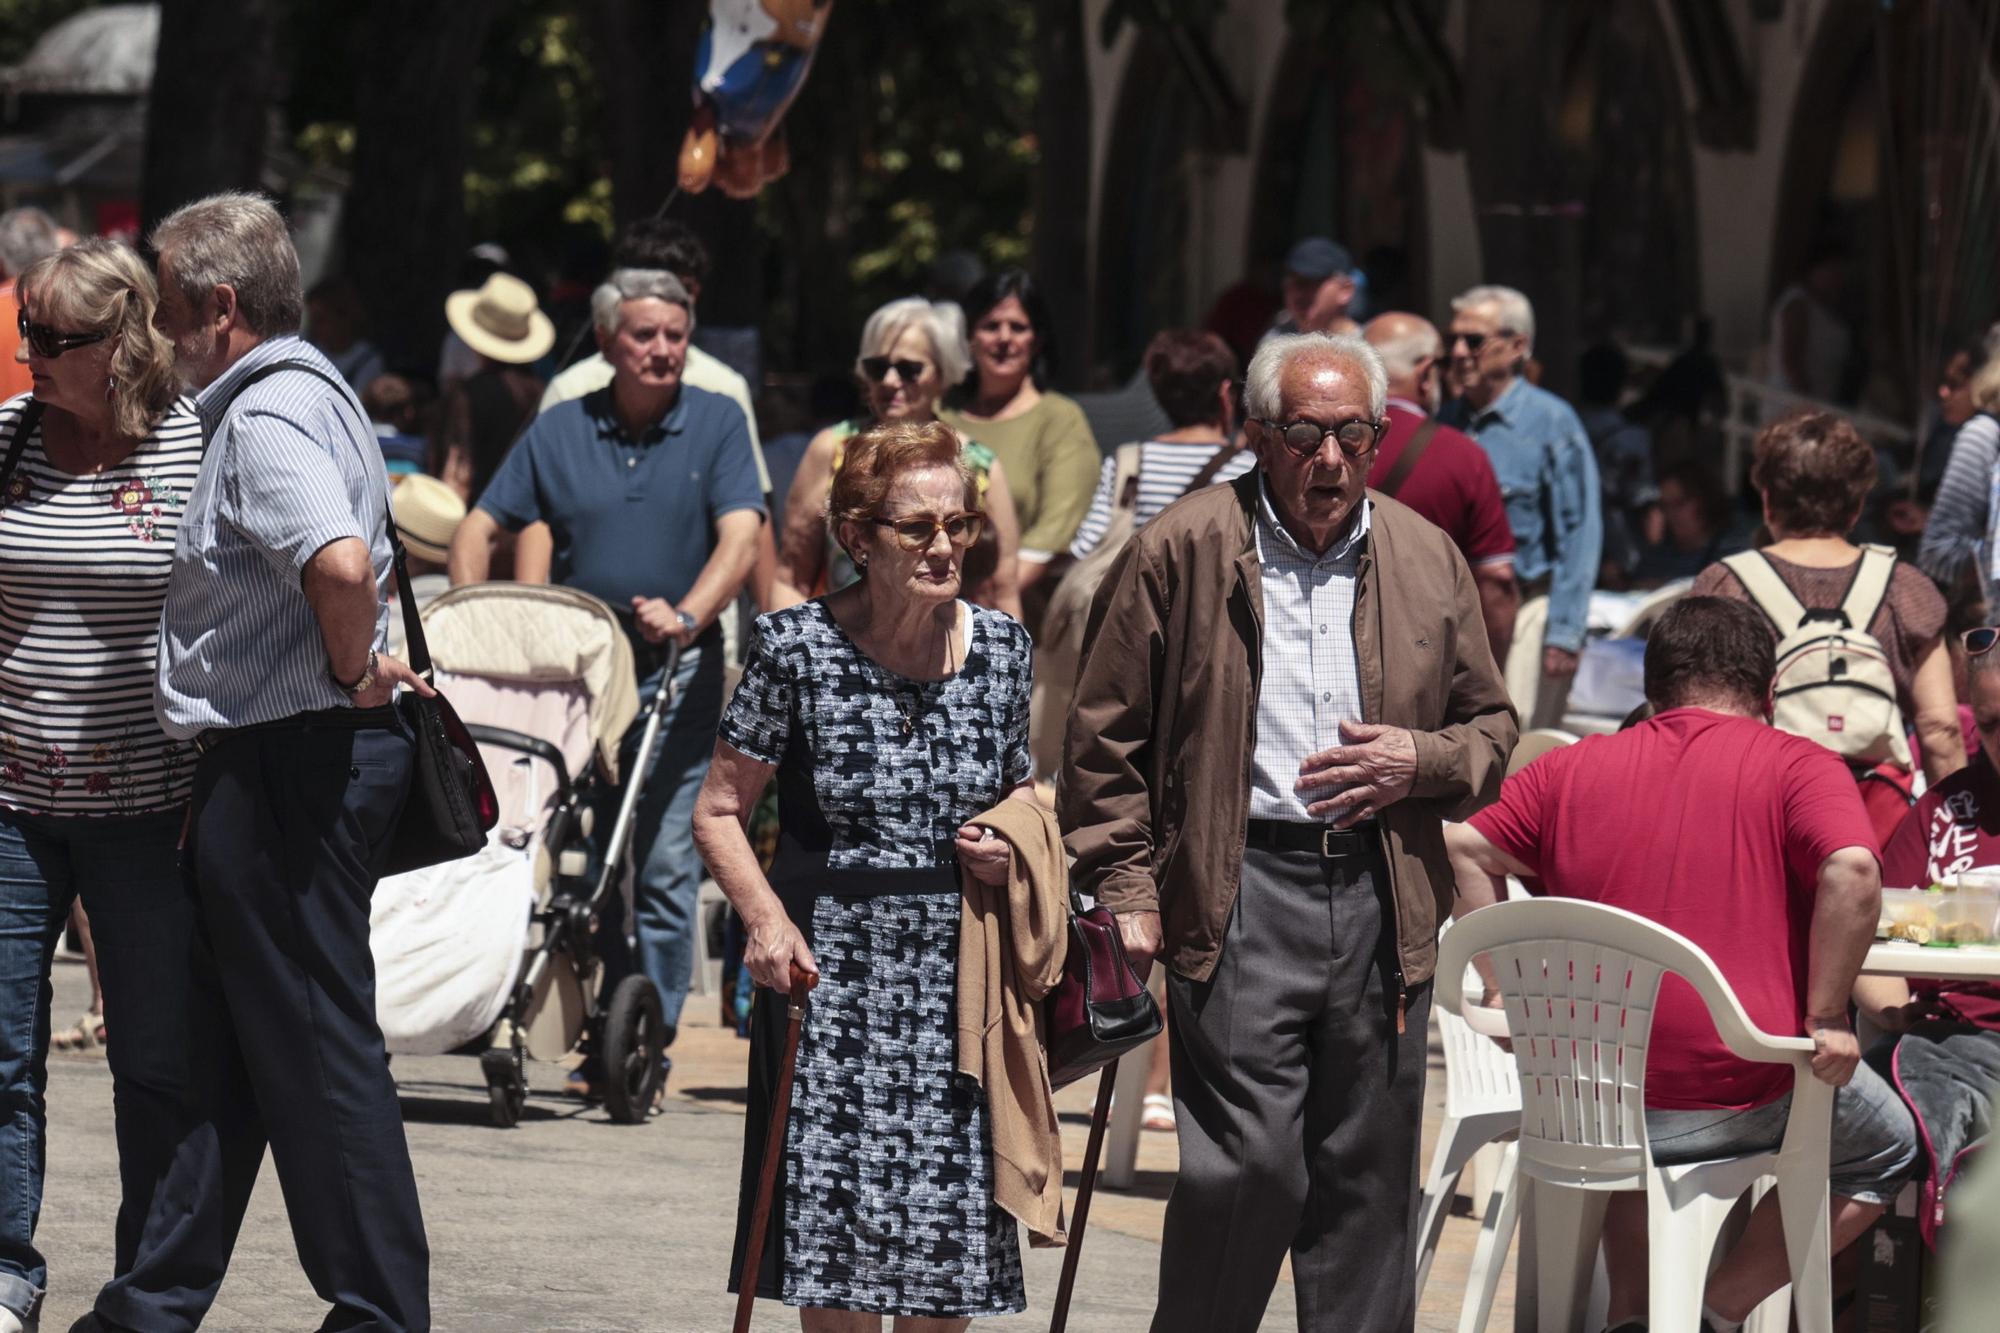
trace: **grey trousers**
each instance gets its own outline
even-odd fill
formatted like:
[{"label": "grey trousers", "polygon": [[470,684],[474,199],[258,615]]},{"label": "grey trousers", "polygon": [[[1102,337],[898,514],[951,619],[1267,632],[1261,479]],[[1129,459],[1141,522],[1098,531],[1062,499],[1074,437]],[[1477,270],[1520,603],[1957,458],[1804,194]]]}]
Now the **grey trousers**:
[{"label": "grey trousers", "polygon": [[1154,1333],[1255,1333],[1288,1250],[1291,1255],[1301,1333],[1392,1333],[1414,1326],[1413,1249],[1430,986],[1411,991],[1403,1033],[1397,1033],[1392,924],[1386,869],[1379,849],[1345,859],[1251,847],[1246,853],[1241,888],[1214,973],[1204,983],[1169,974],[1170,1042],[1181,1168],[1166,1213]]}]

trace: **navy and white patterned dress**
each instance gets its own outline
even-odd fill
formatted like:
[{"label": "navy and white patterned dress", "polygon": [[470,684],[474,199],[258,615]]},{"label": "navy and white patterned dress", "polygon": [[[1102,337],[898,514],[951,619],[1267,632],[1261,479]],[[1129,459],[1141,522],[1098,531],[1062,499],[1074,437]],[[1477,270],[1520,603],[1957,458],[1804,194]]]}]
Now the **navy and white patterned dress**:
[{"label": "navy and white patterned dress", "polygon": [[[1017,1226],[994,1202],[990,1136],[982,1091],[956,1072],[955,1004],[960,893],[955,831],[1031,775],[1028,732],[1032,648],[1026,631],[1006,615],[960,603],[970,621],[965,664],[945,681],[919,682],[892,673],[862,653],[819,600],[760,618],[758,642],[720,728],[725,743],[777,768],[782,833],[770,880],[812,948],[821,973],[800,1047],[784,1159],[759,1276],[759,1292],[796,1306],[946,1318],[1018,1312],[1026,1307]],[[731,1290],[740,1267],[787,1023],[784,998],[760,990],[753,1015],[749,1117]]]}]

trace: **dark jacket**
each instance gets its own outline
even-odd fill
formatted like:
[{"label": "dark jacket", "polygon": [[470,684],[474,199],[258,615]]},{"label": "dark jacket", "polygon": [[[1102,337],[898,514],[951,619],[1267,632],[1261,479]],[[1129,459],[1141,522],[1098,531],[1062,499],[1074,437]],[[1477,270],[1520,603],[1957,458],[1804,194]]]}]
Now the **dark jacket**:
[{"label": "dark jacket", "polygon": [[[1261,469],[1226,486],[1207,489],[1173,504],[1134,536],[1105,579],[1093,605],[1067,741],[1059,804],[1076,887],[1117,912],[1160,910],[1167,965],[1193,980],[1209,977],[1238,891],[1247,827],[1263,637],[1261,572],[1252,541]],[[1417,749],[1417,773],[1409,796],[1381,812],[1403,984],[1428,981],[1434,969],[1436,932],[1453,892],[1440,823],[1463,818],[1495,799],[1519,728],[1487,642],[1478,593],[1461,554],[1444,533],[1406,507],[1371,490],[1374,511],[1361,562],[1353,625],[1365,720],[1411,729]]]}]

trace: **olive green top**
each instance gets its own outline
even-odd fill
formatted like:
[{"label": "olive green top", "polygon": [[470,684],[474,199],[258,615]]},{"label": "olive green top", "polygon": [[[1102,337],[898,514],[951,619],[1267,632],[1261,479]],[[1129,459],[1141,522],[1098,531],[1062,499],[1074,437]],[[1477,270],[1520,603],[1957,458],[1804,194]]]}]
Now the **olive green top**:
[{"label": "olive green top", "polygon": [[1058,393],[1045,393],[1031,409],[1006,420],[969,419],[961,410],[941,409],[937,415],[964,437],[975,437],[990,449],[1004,467],[1008,488],[1021,526],[1019,558],[1039,563],[1067,550],[1089,509],[1103,460],[1084,414],[1073,400]]}]

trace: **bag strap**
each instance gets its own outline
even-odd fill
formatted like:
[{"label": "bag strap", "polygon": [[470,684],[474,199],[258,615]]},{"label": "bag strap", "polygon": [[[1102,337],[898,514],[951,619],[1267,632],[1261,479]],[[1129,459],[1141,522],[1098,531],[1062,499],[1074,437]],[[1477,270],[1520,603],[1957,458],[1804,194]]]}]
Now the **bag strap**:
[{"label": "bag strap", "polygon": [[1887,595],[1893,575],[1896,559],[1894,553],[1884,546],[1864,545],[1855,577],[1840,608],[1852,629],[1867,632]]},{"label": "bag strap", "polygon": [[1805,621],[1808,612],[1763,553],[1752,551],[1729,556],[1723,562],[1736,576],[1757,606],[1777,627],[1781,639],[1789,635]]},{"label": "bag strap", "polygon": [[[386,534],[391,545],[405,635],[406,652],[411,669],[428,682],[434,676],[427,644],[412,592],[406,553],[385,490],[384,507]],[[373,426],[354,398],[350,386],[303,360],[284,360],[261,367],[247,375],[232,390],[220,407],[224,415],[237,398],[252,385],[286,370],[301,371],[322,381],[335,390],[335,396],[348,406],[372,436]]]},{"label": "bag strap", "polygon": [[1434,417],[1427,417],[1420,425],[1381,484],[1373,489],[1393,499],[1405,483],[1436,436],[1441,423]]},{"label": "bag strap", "polygon": [[3,495],[15,472],[28,440],[38,427],[45,409],[45,404],[31,397],[25,405],[16,423],[4,462],[0,464],[0,495]]},{"label": "bag strap", "polygon": [[1135,512],[1137,505],[1137,491],[1143,455],[1143,444],[1129,443],[1118,446],[1114,454],[1114,472],[1112,496],[1112,508],[1114,512]]},{"label": "bag strap", "polygon": [[1238,452],[1238,448],[1228,444],[1223,444],[1199,472],[1192,478],[1180,494],[1183,497],[1202,489],[1212,483],[1221,470]]}]

